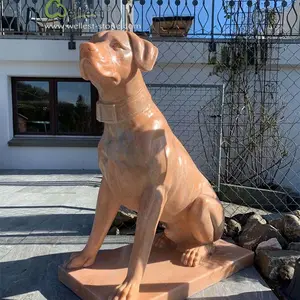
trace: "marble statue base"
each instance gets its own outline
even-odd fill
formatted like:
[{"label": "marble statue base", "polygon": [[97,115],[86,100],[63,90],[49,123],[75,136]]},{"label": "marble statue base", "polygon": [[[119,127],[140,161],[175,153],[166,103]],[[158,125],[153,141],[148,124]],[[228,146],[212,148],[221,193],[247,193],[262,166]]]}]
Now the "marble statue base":
[{"label": "marble statue base", "polygon": [[[253,252],[221,240],[215,243],[216,249],[215,253],[196,267],[185,267],[180,262],[181,253],[164,249],[152,249],[152,250],[140,288],[140,292],[139,299],[174,300],[182,300],[214,284],[240,270],[253,264],[254,253]],[[92,267],[69,271],[60,266],[58,272],[59,280],[74,292],[78,296],[82,299],[95,300],[107,300],[116,286],[124,281],[127,271],[127,267],[131,251],[132,245],[128,245],[114,250],[100,250],[95,263]]]}]

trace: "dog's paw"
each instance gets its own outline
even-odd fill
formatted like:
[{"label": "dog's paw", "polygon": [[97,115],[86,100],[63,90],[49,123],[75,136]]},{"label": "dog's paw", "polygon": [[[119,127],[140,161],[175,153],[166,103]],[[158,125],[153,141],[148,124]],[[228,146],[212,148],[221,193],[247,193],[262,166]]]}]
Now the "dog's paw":
[{"label": "dog's paw", "polygon": [[109,298],[109,300],[134,300],[138,298],[139,290],[139,283],[136,282],[131,280],[125,280],[121,285],[117,286],[116,290],[115,291]]},{"label": "dog's paw", "polygon": [[72,254],[69,260],[65,265],[66,268],[69,269],[73,269],[77,268],[88,267],[92,265],[95,262],[96,256],[95,254],[88,253],[84,250],[80,251],[82,252]]},{"label": "dog's paw", "polygon": [[212,254],[214,250],[214,246],[212,245],[204,245],[206,246],[202,246],[189,249],[185,250],[183,254],[182,253],[181,261],[185,266],[194,267],[199,265],[203,259],[207,258],[208,256]]}]

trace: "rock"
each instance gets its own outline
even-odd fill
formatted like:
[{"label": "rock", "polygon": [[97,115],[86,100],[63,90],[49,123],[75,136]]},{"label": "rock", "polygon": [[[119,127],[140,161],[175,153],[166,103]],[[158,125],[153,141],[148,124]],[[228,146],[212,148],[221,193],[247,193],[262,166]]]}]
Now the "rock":
[{"label": "rock", "polygon": [[258,224],[262,224],[260,225],[266,224],[266,220],[264,220],[261,216],[257,214],[254,214],[250,216],[247,221],[245,225],[243,226],[242,230],[243,232],[246,231],[250,230],[252,227]]},{"label": "rock", "polygon": [[275,214],[279,217],[271,219],[268,223],[278,229],[288,240],[293,241],[300,241],[300,220],[295,214],[299,213],[297,212],[299,211],[295,211],[294,214],[287,214],[283,215]]},{"label": "rock", "polygon": [[284,222],[282,214],[279,218],[275,219],[269,221],[268,223],[277,229],[278,229],[281,234],[283,234],[284,230],[283,231],[284,227]]},{"label": "rock", "polygon": [[279,269],[279,276],[280,276],[282,280],[286,281],[288,280],[292,280],[294,275],[295,269],[295,268],[289,265],[282,265]]},{"label": "rock", "polygon": [[262,225],[267,223],[265,219],[261,216],[258,214],[254,214],[252,215],[248,218],[248,219],[246,223],[243,227],[243,230],[251,228],[253,225],[258,224],[262,224]]},{"label": "rock", "polygon": [[259,244],[258,245],[256,249],[256,253],[261,250],[282,250],[282,248],[280,244],[276,238],[271,238],[270,240],[264,241]]},{"label": "rock", "polygon": [[300,242],[300,219],[296,216],[292,214],[286,214],[282,216],[278,216],[278,218],[275,218],[269,221],[268,223],[278,229],[281,234],[288,240],[291,242]]},{"label": "rock", "polygon": [[271,220],[273,220],[281,219],[283,217],[282,213],[269,213],[271,214],[267,214],[262,217],[267,221],[268,224]]},{"label": "rock", "polygon": [[288,245],[286,241],[277,229],[272,226],[268,224],[262,224],[260,223],[256,220],[251,220],[253,221],[248,221],[246,225],[240,235],[239,234],[238,243],[239,245],[250,250],[255,250],[258,244],[264,241],[267,241],[272,238],[276,238],[282,247],[283,248],[284,248]]},{"label": "rock", "polygon": [[300,242],[300,219],[294,215],[290,214],[288,214],[284,216],[283,221],[283,233],[286,238],[291,242]]},{"label": "rock", "polygon": [[234,215],[231,219],[235,220],[237,222],[242,226],[244,226],[247,222],[249,218],[250,217],[255,214],[254,212],[250,212],[245,214],[240,214]]},{"label": "rock", "polygon": [[300,242],[293,242],[288,245],[288,250],[290,250],[299,251],[300,253]]},{"label": "rock", "polygon": [[236,221],[232,219],[230,219],[227,223],[227,236],[234,238],[234,237],[238,236],[242,229],[241,225]]},{"label": "rock", "polygon": [[113,226],[113,228],[112,226],[108,232],[108,235],[120,235],[120,231],[116,226]]},{"label": "rock", "polygon": [[120,227],[125,224],[127,225],[125,226],[130,226],[135,224],[136,223],[136,219],[137,217],[136,213],[129,211],[119,210],[113,222],[113,226]]},{"label": "rock", "polygon": [[290,265],[288,266],[295,267],[296,260],[300,259],[300,253],[295,251],[289,250],[262,250],[257,253],[255,260],[256,263],[264,276],[272,280],[277,280],[279,276],[279,272],[281,267],[285,265],[285,266]]},{"label": "rock", "polygon": [[249,217],[246,224],[255,221],[253,222],[257,222],[261,224],[265,224],[267,223],[266,221],[261,215],[257,214],[253,214],[253,215]]},{"label": "rock", "polygon": [[300,219],[300,210],[296,210],[292,213]]}]

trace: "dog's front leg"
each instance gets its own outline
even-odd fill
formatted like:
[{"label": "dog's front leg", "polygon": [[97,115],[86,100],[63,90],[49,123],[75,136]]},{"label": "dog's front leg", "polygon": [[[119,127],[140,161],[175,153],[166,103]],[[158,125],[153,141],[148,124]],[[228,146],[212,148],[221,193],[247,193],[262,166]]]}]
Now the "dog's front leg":
[{"label": "dog's front leg", "polygon": [[105,179],[103,178],[101,185],[99,189],[96,210],[92,230],[87,243],[85,247],[82,251],[78,253],[74,253],[71,257],[69,261],[66,265],[69,269],[76,268],[87,267],[93,264],[99,249],[100,248],[113,221],[120,207],[119,199],[116,199],[113,194]]},{"label": "dog's front leg", "polygon": [[137,221],[134,243],[129,263],[127,276],[123,283],[117,287],[115,292],[110,299],[117,300],[121,299],[124,300],[132,300],[138,298],[139,288],[140,284],[147,264],[158,223],[166,201],[165,190],[163,186],[147,188],[143,194],[140,204]]}]

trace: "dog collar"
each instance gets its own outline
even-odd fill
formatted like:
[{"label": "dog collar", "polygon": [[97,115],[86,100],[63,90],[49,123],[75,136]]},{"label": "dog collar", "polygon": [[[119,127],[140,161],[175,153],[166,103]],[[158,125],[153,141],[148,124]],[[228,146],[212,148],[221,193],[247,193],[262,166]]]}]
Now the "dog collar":
[{"label": "dog collar", "polygon": [[99,100],[96,104],[96,115],[97,121],[105,123],[119,123],[130,119],[134,116],[146,110],[150,107],[150,103],[142,95],[137,99],[133,100],[129,102],[128,101],[120,103],[114,104],[109,104],[103,103]]}]

